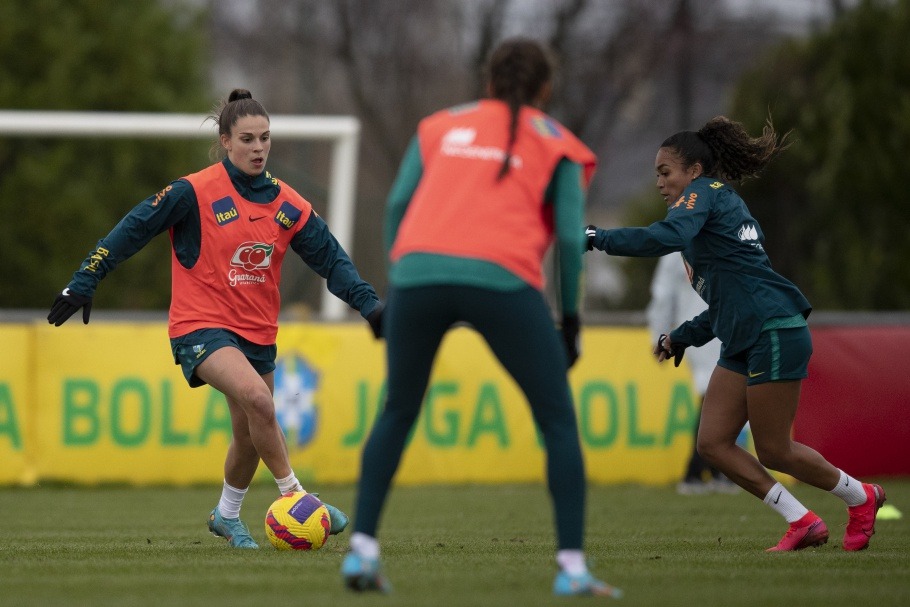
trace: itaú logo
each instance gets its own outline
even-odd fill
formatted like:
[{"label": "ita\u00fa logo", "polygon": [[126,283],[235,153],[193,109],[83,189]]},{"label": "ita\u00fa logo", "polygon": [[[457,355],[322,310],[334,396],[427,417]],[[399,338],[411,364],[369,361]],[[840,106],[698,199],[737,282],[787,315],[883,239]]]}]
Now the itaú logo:
[{"label": "ita\u00fa logo", "polygon": [[252,242],[243,242],[236,250],[232,257],[230,264],[235,267],[240,267],[247,271],[266,269],[270,266],[271,256],[274,249],[274,245]]}]

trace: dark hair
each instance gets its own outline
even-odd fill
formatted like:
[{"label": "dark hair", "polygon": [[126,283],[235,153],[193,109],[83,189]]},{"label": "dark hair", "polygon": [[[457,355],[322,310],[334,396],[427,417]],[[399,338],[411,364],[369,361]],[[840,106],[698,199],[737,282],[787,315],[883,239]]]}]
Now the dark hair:
[{"label": "dark hair", "polygon": [[500,43],[492,52],[487,62],[487,78],[491,96],[506,103],[510,109],[511,119],[505,157],[497,179],[503,178],[509,171],[512,151],[517,134],[518,115],[522,105],[531,105],[536,101],[545,85],[550,82],[553,70],[553,63],[548,52],[541,44],[527,38],[514,38]]},{"label": "dark hair", "polygon": [[269,120],[268,114],[260,102],[253,99],[251,92],[245,89],[233,89],[226,100],[222,100],[215,105],[213,112],[208,118],[214,121],[218,127],[218,137],[210,151],[211,159],[222,159],[226,153],[220,143],[221,134],[230,136],[233,128],[241,117],[248,116],[263,116]]},{"label": "dark hair", "polygon": [[739,181],[753,177],[757,177],[776,156],[790,145],[786,140],[790,133],[778,136],[769,117],[760,137],[752,138],[741,123],[733,121],[724,116],[717,116],[709,121],[698,131],[683,131],[675,134],[665,140],[660,146],[676,151],[686,168],[696,163],[701,163],[706,176],[718,178],[725,181]]}]

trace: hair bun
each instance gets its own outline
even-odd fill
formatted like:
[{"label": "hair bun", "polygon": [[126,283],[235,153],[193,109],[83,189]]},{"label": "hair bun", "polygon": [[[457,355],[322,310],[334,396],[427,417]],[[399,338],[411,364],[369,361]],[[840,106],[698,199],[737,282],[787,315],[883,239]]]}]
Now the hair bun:
[{"label": "hair bun", "polygon": [[238,89],[233,90],[229,95],[228,102],[231,102],[242,99],[253,99],[252,95],[250,91],[245,89]]}]

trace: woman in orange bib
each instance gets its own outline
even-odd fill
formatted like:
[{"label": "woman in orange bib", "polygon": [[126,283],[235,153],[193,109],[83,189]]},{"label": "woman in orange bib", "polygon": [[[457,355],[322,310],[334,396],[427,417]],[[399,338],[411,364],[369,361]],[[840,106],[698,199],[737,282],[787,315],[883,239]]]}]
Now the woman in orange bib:
[{"label": "woman in orange bib", "polygon": [[[585,474],[567,371],[578,357],[578,291],[584,240],[574,233],[583,225],[584,190],[595,168],[595,155],[562,125],[539,109],[549,99],[552,67],[542,46],[522,39],[506,41],[493,52],[488,67],[488,99],[446,109],[423,119],[403,161],[386,206],[385,239],[390,253],[389,296],[383,331],[387,342],[388,397],[363,451],[351,549],[341,568],[345,583],[350,589],[388,591],[391,587],[379,568],[378,519],[410,431],[419,412],[438,347],[447,331],[458,323],[467,324],[483,336],[495,356],[523,390],[546,446],[548,483],[555,511],[559,570],[552,591],[558,595],[619,595],[620,591],[593,577],[586,568],[583,546]],[[542,258],[555,238],[558,257],[562,323],[558,332],[541,291],[543,285]]]},{"label": "woman in orange bib", "polygon": [[[208,518],[208,529],[237,548],[259,548],[239,516],[241,503],[261,459],[274,476],[280,493],[303,490],[290,464],[282,429],[276,418],[273,397],[278,323],[280,270],[287,250],[293,250],[326,281],[329,290],[363,315],[378,338],[383,307],[371,285],[362,280],[350,259],[307,200],[264,169],[271,146],[270,121],[265,109],[247,90],[236,89],[212,117],[220,131],[214,154],[223,160],[178,180],[134,207],[92,251],[54,303],[47,320],[58,327],[81,308],[87,325],[96,287],[104,277],[160,233],[168,230],[172,244],[172,295],[169,317],[169,333],[173,354],[191,387],[208,384],[225,395],[231,416],[232,440],[225,460],[223,494]],[[331,533],[338,533],[347,526],[347,515],[326,503],[331,519]]]}]

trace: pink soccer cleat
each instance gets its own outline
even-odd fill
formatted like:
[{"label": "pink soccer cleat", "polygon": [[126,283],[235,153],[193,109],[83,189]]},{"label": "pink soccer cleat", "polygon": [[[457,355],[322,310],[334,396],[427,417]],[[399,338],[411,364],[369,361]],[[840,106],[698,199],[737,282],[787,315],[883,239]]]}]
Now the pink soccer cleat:
[{"label": "pink soccer cleat", "polygon": [[877,512],[886,500],[885,493],[881,486],[874,484],[863,483],[863,487],[868,499],[861,505],[848,508],[849,518],[843,541],[843,549],[849,551],[857,551],[867,548],[871,537],[874,533],[874,526]]},{"label": "pink soccer cleat", "polygon": [[822,519],[810,511],[799,520],[790,524],[789,528],[777,545],[766,550],[766,552],[785,551],[797,551],[811,546],[816,547],[826,543],[829,535],[827,527]]}]

